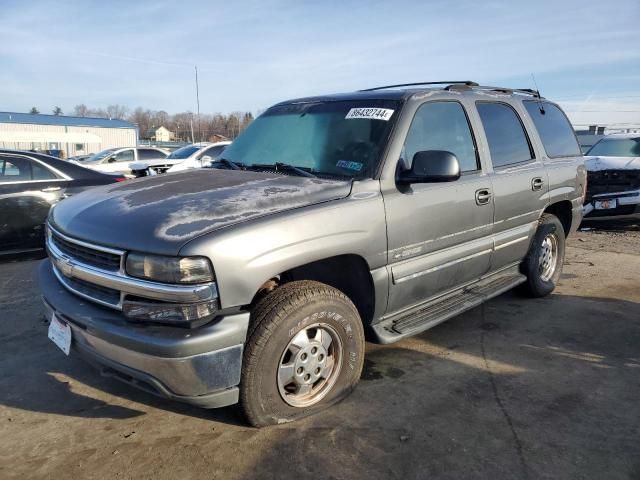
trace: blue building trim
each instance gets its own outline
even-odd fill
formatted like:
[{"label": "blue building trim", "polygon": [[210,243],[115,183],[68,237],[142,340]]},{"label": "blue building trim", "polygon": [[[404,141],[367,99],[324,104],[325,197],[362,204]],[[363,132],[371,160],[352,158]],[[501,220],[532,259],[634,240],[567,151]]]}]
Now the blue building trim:
[{"label": "blue building trim", "polygon": [[0,112],[0,123],[27,124],[64,126],[111,128],[137,129],[135,125],[129,122],[123,120],[102,118],[39,114],[34,114],[10,112]]}]

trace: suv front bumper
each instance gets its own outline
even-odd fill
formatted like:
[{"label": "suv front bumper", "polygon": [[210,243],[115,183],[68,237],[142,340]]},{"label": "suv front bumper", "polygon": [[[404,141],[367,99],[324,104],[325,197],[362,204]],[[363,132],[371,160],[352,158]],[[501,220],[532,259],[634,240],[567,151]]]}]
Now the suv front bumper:
[{"label": "suv front bumper", "polygon": [[249,312],[224,316],[205,326],[193,329],[156,325],[130,323],[120,312],[100,307],[73,294],[63,287],[54,274],[50,261],[45,259],[39,266],[38,277],[48,320],[54,312],[58,318],[69,324],[72,332],[72,352],[77,353],[99,368],[103,375],[110,376],[153,394],[207,408],[215,408],[237,403],[243,350],[249,319]]}]

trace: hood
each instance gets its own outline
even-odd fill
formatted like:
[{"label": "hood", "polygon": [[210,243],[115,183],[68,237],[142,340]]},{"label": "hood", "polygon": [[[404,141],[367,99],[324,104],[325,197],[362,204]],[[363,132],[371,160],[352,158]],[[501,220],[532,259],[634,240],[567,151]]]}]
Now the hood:
[{"label": "hood", "polygon": [[640,170],[640,157],[624,157],[602,156],[585,156],[585,165],[588,171],[592,172],[606,170]]},{"label": "hood", "polygon": [[175,174],[152,176],[92,189],[62,201],[51,211],[50,220],[55,227],[70,236],[89,242],[122,249],[170,255],[176,255],[186,242],[211,231],[278,212],[346,197],[351,191],[351,182],[245,171],[198,169]]}]

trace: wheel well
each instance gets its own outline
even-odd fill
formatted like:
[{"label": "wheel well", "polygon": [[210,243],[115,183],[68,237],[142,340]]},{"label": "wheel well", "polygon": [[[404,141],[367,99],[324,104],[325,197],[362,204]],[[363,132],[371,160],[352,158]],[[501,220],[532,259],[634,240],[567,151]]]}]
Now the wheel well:
[{"label": "wheel well", "polygon": [[571,228],[572,220],[572,205],[570,201],[565,200],[553,204],[548,206],[544,211],[544,213],[549,213],[555,215],[560,221],[563,227],[565,233],[565,237],[568,236]]},{"label": "wheel well", "polygon": [[284,283],[300,280],[314,280],[331,286],[341,291],[350,298],[356,307],[364,324],[369,324],[373,316],[375,303],[375,295],[372,277],[367,262],[360,256],[353,254],[349,254],[331,257],[296,267],[282,273],[276,278],[271,279],[264,284],[254,298],[253,305],[263,296]]}]

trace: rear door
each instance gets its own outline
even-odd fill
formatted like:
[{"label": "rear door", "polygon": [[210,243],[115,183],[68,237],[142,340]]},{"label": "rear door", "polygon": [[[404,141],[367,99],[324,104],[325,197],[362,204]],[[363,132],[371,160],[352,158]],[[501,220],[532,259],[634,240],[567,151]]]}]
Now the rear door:
[{"label": "rear door", "polygon": [[[392,278],[387,312],[392,313],[420,303],[474,280],[486,273],[489,267],[492,248],[491,232],[493,220],[493,205],[489,178],[481,168],[473,135],[465,107],[458,101],[441,100],[422,103],[416,110],[404,144],[402,159],[412,159],[415,152],[427,150],[445,150],[455,154],[461,165],[462,177],[454,182],[415,184],[408,186],[397,186],[395,190],[383,193],[387,215],[388,259]],[[400,159],[409,166],[410,162]]]},{"label": "rear door", "polygon": [[521,261],[527,253],[531,239],[535,231],[539,217],[548,200],[548,179],[544,165],[540,158],[536,158],[533,146],[522,119],[522,114],[517,103],[510,103],[494,101],[476,101],[476,107],[484,133],[483,140],[486,146],[493,169],[490,175],[494,198],[495,211],[493,235],[494,249],[491,260],[491,272]]},{"label": "rear door", "polygon": [[5,154],[0,156],[0,252],[28,250],[42,247],[44,240],[44,223],[51,206],[63,198],[69,179],[62,178],[43,164],[29,157],[18,155]]}]

